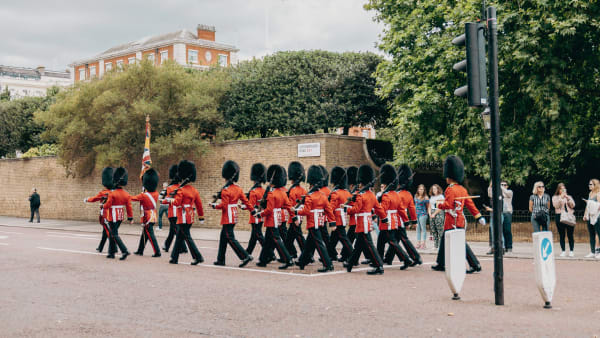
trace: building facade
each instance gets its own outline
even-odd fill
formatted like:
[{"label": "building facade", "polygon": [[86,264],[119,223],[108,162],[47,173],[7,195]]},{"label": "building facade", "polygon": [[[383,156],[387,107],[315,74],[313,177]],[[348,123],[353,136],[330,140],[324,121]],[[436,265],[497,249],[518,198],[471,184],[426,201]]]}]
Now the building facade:
[{"label": "building facade", "polygon": [[10,93],[11,99],[19,98],[29,96],[45,96],[48,88],[55,86],[66,87],[72,85],[71,74],[68,72],[46,70],[45,67],[29,68],[6,66],[0,65],[0,91],[4,92],[7,89]]},{"label": "building facade", "polygon": [[132,64],[147,58],[157,66],[168,60],[172,60],[184,66],[200,69],[205,69],[215,65],[226,66],[237,62],[237,55],[238,49],[232,45],[221,43],[215,41],[215,27],[198,24],[196,34],[185,29],[174,32],[151,37],[113,47],[96,56],[76,61],[70,64],[73,81],[87,80],[96,77],[102,77],[104,73],[114,69],[118,69],[128,64]]}]

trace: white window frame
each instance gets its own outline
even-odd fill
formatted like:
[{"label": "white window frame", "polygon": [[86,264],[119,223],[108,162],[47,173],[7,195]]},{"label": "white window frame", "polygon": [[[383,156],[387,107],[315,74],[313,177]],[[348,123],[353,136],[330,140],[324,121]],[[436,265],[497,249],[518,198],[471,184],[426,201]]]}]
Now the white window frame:
[{"label": "white window frame", "polygon": [[146,55],[147,60],[152,62],[153,64],[155,60],[155,53],[153,52]]},{"label": "white window frame", "polygon": [[162,64],[168,60],[168,50],[163,50],[165,51],[160,51],[160,64]]},{"label": "white window frame", "polygon": [[[192,63],[196,64],[199,62],[198,59],[198,50],[188,49],[188,63],[192,64]],[[192,59],[192,55],[195,55],[194,59],[193,57]]]},{"label": "white window frame", "polygon": [[105,72],[108,72],[112,70],[112,62],[109,62],[105,63]]},{"label": "white window frame", "polygon": [[[86,78],[86,69],[84,68],[80,68],[79,71],[79,78],[80,82],[81,80],[85,80]],[[82,76],[83,74],[83,78]]]},{"label": "white window frame", "polygon": [[116,66],[118,70],[121,70],[123,67],[123,60],[117,60],[116,62]]},{"label": "white window frame", "polygon": [[[226,54],[218,54],[218,62],[219,66],[226,67],[227,67],[228,57]],[[223,57],[225,61],[223,65],[221,62],[222,58]]]},{"label": "white window frame", "polygon": [[90,78],[92,78],[96,77],[96,66],[91,66],[89,67],[90,73]]},{"label": "white window frame", "polygon": [[136,59],[135,57],[131,57],[129,58],[128,59],[128,64],[134,64],[136,63]]}]

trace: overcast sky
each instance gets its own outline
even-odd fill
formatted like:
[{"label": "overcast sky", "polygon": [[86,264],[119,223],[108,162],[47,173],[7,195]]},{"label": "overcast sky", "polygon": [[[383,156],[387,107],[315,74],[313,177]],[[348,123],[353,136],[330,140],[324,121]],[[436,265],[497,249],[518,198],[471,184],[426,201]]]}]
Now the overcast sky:
[{"label": "overcast sky", "polygon": [[369,51],[378,52],[375,46],[383,26],[372,21],[373,13],[363,10],[363,4],[368,0],[142,0],[109,0],[99,1],[77,0],[35,0],[3,1],[0,7],[0,65],[31,67],[42,65],[49,69],[64,70],[71,61],[96,55],[113,46],[151,36],[176,31],[184,28],[195,32],[198,23],[216,26],[216,41],[235,45],[239,50],[239,59],[247,59],[283,50],[320,49],[334,51]]}]

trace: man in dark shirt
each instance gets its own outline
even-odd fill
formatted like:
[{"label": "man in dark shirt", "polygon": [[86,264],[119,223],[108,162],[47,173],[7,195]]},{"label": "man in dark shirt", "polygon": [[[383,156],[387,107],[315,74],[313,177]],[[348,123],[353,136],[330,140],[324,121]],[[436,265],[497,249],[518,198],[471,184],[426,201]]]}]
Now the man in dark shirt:
[{"label": "man in dark shirt", "polygon": [[41,204],[39,195],[37,192],[36,188],[33,188],[31,195],[29,197],[31,216],[29,222],[33,222],[34,214],[34,212],[37,216],[37,223],[40,223],[40,219],[39,208]]}]

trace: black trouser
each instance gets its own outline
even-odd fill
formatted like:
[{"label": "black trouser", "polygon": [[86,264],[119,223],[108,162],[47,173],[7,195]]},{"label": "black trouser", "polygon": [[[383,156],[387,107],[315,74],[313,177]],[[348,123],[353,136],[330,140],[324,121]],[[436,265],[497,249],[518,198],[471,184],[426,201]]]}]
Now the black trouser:
[{"label": "black trouser", "polygon": [[356,230],[356,225],[350,225],[347,234],[347,236],[350,242],[350,244],[354,246],[354,244],[356,237],[355,228]]},{"label": "black trouser", "polygon": [[[385,244],[389,245],[389,250],[393,250],[392,252],[403,262],[410,262],[410,259],[407,253],[402,249],[397,240],[393,230],[380,230],[378,237],[377,244],[377,250],[380,257],[384,256],[385,248]],[[389,265],[393,260],[393,254],[390,259],[386,255],[386,261]]]},{"label": "black trouser", "polygon": [[287,240],[288,230],[287,225],[284,221],[278,228],[280,236],[282,240],[282,242],[285,242],[286,238]]},{"label": "black trouser", "polygon": [[321,233],[321,237],[324,243],[326,243],[326,248],[328,243],[330,242],[330,235],[327,228],[327,223],[325,223],[325,225],[319,228],[319,229]]},{"label": "black trouser", "polygon": [[291,261],[292,258],[287,250],[284,245],[280,235],[279,229],[274,227],[266,227],[265,234],[265,241],[258,260],[262,263],[268,263],[273,255],[273,250],[277,250],[280,258],[285,260],[286,263]]},{"label": "black trouser", "polygon": [[512,249],[513,244],[511,227],[512,219],[512,213],[506,212],[504,213],[503,214],[503,230],[504,244],[506,249]]},{"label": "black trouser", "polygon": [[246,251],[251,255],[256,245],[257,240],[263,248],[265,245],[264,243],[265,239],[262,232],[262,228],[263,222],[259,222],[261,223],[255,223],[251,224],[252,230],[251,229],[251,234]]},{"label": "black trouser", "polygon": [[289,223],[289,227],[288,231],[287,236],[284,240],[284,244],[286,248],[292,257],[295,258],[297,257],[297,251],[294,245],[294,241],[297,241],[300,251],[304,250],[305,244],[305,240],[303,236],[301,226],[293,223]]},{"label": "black trouser", "polygon": [[33,222],[34,217],[34,213],[37,217],[37,222],[40,223],[40,217],[39,210],[39,206],[35,207],[30,207],[31,214],[29,222]]},{"label": "black trouser", "polygon": [[[164,243],[164,247],[167,252],[170,248],[172,242],[177,232],[179,227],[177,223],[177,217],[171,217],[169,218],[168,219],[170,224],[169,231],[167,238],[166,238]],[[184,242],[181,248],[180,254],[181,253],[186,253],[189,251],[187,251],[185,242]]]},{"label": "black trouser", "polygon": [[107,239],[110,235],[110,226],[108,222],[104,217],[100,216],[100,225],[101,223],[103,229],[102,231],[101,240],[98,246],[97,251],[102,252]]},{"label": "black trouser", "polygon": [[110,236],[108,254],[109,256],[113,256],[117,251],[117,246],[122,253],[127,253],[128,251],[126,246],[125,246],[118,233],[118,230],[120,226],[122,221],[118,221],[116,222],[110,222]]},{"label": "black trouser", "polygon": [[378,267],[383,267],[383,262],[380,256],[377,252],[372,240],[370,233],[356,233],[356,242],[353,250],[348,260],[348,264],[352,266],[357,265],[361,253],[364,253],[365,257],[371,260],[371,263]]},{"label": "black trouser", "polygon": [[316,249],[325,267],[332,267],[332,262],[327,252],[326,246],[321,236],[322,234],[321,229],[309,228],[308,231],[308,235],[306,239],[306,244],[299,259],[299,264],[303,265],[307,265],[312,259],[314,254],[315,249]]},{"label": "black trouser", "polygon": [[235,224],[223,224],[220,236],[219,246],[218,250],[217,261],[221,263],[225,263],[225,255],[228,243],[230,245],[240,260],[246,259],[249,255],[247,251],[242,247],[235,237],[234,230]]},{"label": "black trouser", "polygon": [[149,223],[144,225],[142,231],[138,247],[137,253],[143,254],[145,247],[146,243],[150,240],[151,245],[155,254],[158,255],[160,254],[160,249],[154,233],[153,227],[155,223]]},{"label": "black trouser", "polygon": [[590,220],[587,221],[588,230],[590,239],[590,244],[591,252],[595,254],[595,248],[596,244],[595,237],[597,233],[599,237],[600,235],[600,217],[595,224],[596,225],[592,225]]},{"label": "black trouser", "polygon": [[570,250],[571,251],[575,250],[574,249],[574,226],[570,226],[560,222],[560,214],[556,214],[555,217],[556,224],[558,231],[560,244],[562,251],[565,251],[565,234],[568,238]]},{"label": "black trouser", "polygon": [[[441,238],[438,252],[437,261],[437,266],[445,267],[445,232],[449,230],[445,230]],[[465,240],[466,250],[466,259],[468,263],[471,268],[477,268],[481,266],[477,258],[466,241]]]},{"label": "black trouser", "polygon": [[338,242],[342,243],[341,259],[344,261],[348,259],[348,258],[352,252],[353,248],[347,235],[344,226],[337,226],[334,231],[333,230],[330,237],[330,241],[328,244],[328,252],[331,259],[337,257],[337,252],[336,247]]},{"label": "black trouser", "polygon": [[[407,236],[406,231],[404,227],[397,227],[399,228],[391,231],[395,232],[397,241],[403,245],[410,258],[415,262],[423,262],[420,255],[412,243]],[[393,257],[395,253],[392,249],[392,247],[390,247],[387,252],[385,256],[385,261],[393,261]]]},{"label": "black trouser", "polygon": [[178,262],[178,258],[181,251],[184,246],[187,245],[193,258],[193,259],[201,261],[204,260],[194,241],[191,236],[190,229],[193,224],[177,224],[177,231],[174,248],[171,253],[171,258],[174,262]]}]

